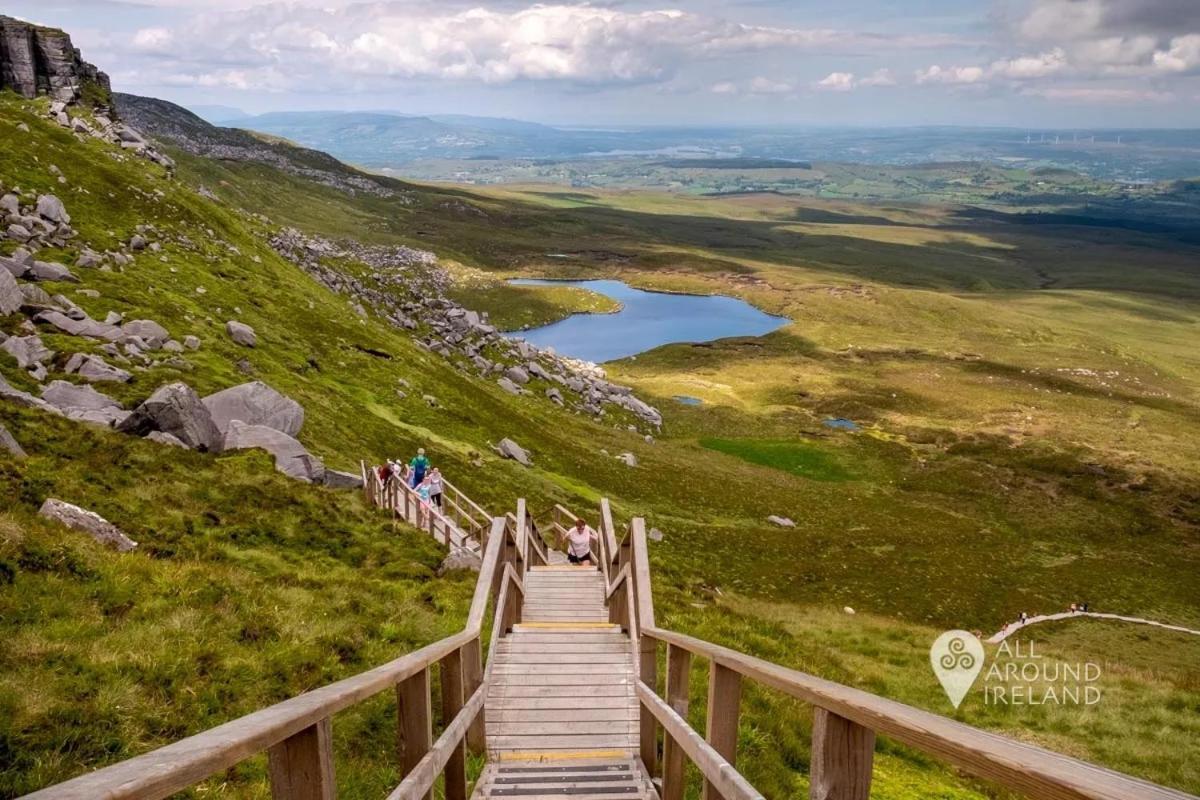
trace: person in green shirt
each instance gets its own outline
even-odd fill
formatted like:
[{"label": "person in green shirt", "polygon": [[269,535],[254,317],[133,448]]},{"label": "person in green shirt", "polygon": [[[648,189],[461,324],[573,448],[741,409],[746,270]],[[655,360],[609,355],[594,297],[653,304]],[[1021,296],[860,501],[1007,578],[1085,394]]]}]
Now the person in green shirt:
[{"label": "person in green shirt", "polygon": [[419,448],[417,455],[409,462],[413,472],[411,479],[413,487],[420,485],[424,479],[426,473],[430,466],[430,460],[426,457],[424,448]]}]

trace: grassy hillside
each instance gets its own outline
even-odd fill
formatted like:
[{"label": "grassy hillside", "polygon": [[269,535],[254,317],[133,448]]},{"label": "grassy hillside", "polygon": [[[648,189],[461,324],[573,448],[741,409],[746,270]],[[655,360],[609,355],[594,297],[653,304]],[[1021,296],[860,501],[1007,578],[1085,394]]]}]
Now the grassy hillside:
[{"label": "grassy hillside", "polygon": [[[115,309],[203,339],[186,370],[159,365],[116,391],[131,403],[180,378],[204,394],[257,376],[305,405],[303,443],[337,469],[426,447],[452,479],[497,514],[525,495],[536,510],[558,500],[580,510],[609,495],[621,520],[641,514],[667,534],[652,553],[663,618],[668,624],[945,713],[947,704],[923,665],[930,639],[948,626],[992,630],[1021,610],[1050,610],[1087,597],[1095,608],[1195,624],[1200,621],[1197,460],[1196,252],[1168,236],[1025,227],[941,207],[818,205],[774,197],[707,200],[624,193],[584,196],[546,190],[486,195],[386,181],[387,194],[350,193],[260,164],[211,160],[177,152],[179,177],[71,135],[37,115],[38,105],[0,96],[5,185],[62,196],[84,241],[108,249],[147,222],[162,232],[162,255],[145,253],[126,271],[83,273],[96,298],[56,285],[95,317]],[[262,456],[185,454],[0,405],[0,419],[32,455],[28,462],[0,462],[4,503],[0,635],[19,646],[4,650],[0,794],[13,794],[140,751],[407,650],[459,625],[469,581],[431,579],[435,547],[362,508],[357,497],[285,481]],[[795,322],[764,339],[669,347],[611,366],[610,373],[660,405],[667,421],[653,444],[624,428],[565,413],[540,396],[515,397],[455,370],[376,316],[364,317],[270,250],[266,237],[284,224],[325,236],[434,249],[454,275],[593,277],[620,277],[643,286],[734,293]],[[1196,791],[1186,720],[1197,710],[1195,664],[1166,642],[1150,676],[1130,661],[1125,701],[1101,707],[1099,717],[962,710],[959,718],[1036,740]],[[796,793],[806,771],[804,709],[754,702],[742,733],[747,772],[773,797]],[[348,798],[376,793],[391,780],[389,711],[385,702],[339,720],[339,779]],[[991,796],[925,759],[885,744],[877,784],[881,798]],[[38,522],[33,514],[47,495],[93,507],[143,544],[134,554],[115,555]],[[1163,700],[1161,744],[1090,735],[1091,726],[1145,725]],[[509,435],[533,452],[532,470],[495,457],[487,445]],[[224,786],[234,796],[262,795],[262,763],[254,762]],[[259,331],[254,351],[230,343],[222,325],[235,316]],[[829,432],[820,422],[832,414],[863,423],[859,434]],[[45,334],[60,366],[81,340]],[[546,319],[579,300],[540,294]],[[462,281],[457,296],[489,305],[477,282]],[[0,371],[14,385],[33,387],[5,355]],[[791,531],[766,524],[772,512],[797,520]],[[673,404],[675,393],[703,398],[699,408]],[[636,453],[637,469],[605,454]],[[896,681],[882,680],[880,663],[898,667]],[[866,615],[836,616],[844,604]],[[48,257],[73,262],[71,249]]]}]

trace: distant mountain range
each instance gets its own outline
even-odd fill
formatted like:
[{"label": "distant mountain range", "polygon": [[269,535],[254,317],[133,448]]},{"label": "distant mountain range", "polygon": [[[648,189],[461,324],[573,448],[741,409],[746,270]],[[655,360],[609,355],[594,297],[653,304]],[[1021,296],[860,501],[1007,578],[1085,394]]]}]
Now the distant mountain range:
[{"label": "distant mountain range", "polygon": [[1101,130],[1082,132],[1045,132],[1008,128],[923,127],[919,128],[770,128],[632,127],[625,129],[562,128],[520,120],[451,114],[422,116],[383,111],[302,111],[246,115],[234,108],[203,105],[192,110],[212,123],[258,131],[329,153],[342,160],[369,168],[403,170],[404,165],[423,160],[534,159],[556,161],[598,156],[685,159],[760,159],[776,170],[791,162],[802,168],[808,161],[903,165],[934,162],[984,162],[1010,165],[1057,166],[1108,180],[1165,180],[1196,176],[1200,159],[1200,130]]}]

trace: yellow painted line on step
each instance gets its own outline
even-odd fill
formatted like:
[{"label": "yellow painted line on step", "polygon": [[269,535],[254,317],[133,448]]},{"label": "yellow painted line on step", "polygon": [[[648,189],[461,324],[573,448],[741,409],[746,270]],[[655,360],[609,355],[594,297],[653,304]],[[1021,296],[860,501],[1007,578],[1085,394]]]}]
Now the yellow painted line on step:
[{"label": "yellow painted line on step", "polygon": [[499,754],[499,761],[543,761],[628,758],[628,750],[584,750],[582,751],[513,751]]},{"label": "yellow painted line on step", "polygon": [[619,625],[608,623],[579,621],[573,622],[527,622],[517,623],[513,628],[520,629],[538,628],[557,629],[620,629]]},{"label": "yellow painted line on step", "polygon": [[593,566],[583,565],[575,565],[566,564],[562,565],[546,565],[529,567],[530,571],[538,572],[541,571],[589,571],[598,572],[597,568]]}]

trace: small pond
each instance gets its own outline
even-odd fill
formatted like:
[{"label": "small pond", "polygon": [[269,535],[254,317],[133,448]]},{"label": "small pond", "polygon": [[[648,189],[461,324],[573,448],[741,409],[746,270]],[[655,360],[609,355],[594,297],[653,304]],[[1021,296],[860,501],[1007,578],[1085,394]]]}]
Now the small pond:
[{"label": "small pond", "polygon": [[672,398],[680,404],[692,406],[699,406],[703,404],[703,400],[694,396],[680,395],[676,395]]},{"label": "small pond", "polygon": [[645,291],[615,280],[558,281],[531,279],[518,279],[510,282],[516,285],[556,285],[575,286],[603,294],[620,302],[623,308],[615,314],[577,314],[555,323],[537,328],[505,334],[511,338],[521,338],[538,347],[551,347],[560,354],[599,363],[635,355],[666,344],[682,342],[705,342],[730,337],[764,335],[789,323],[788,319],[767,314],[739,299],[726,296],[704,296]]}]

